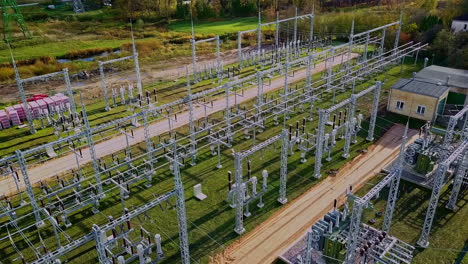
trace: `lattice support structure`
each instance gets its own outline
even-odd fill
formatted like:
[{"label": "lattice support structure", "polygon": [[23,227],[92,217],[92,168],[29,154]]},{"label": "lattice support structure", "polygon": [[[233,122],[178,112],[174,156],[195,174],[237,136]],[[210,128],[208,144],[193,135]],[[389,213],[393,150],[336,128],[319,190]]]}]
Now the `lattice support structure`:
[{"label": "lattice support structure", "polygon": [[[10,20],[13,19],[18,25],[22,31],[23,35],[26,37],[31,37],[31,34],[27,27],[23,17],[15,0],[1,0],[1,9],[3,20],[3,40],[7,43],[11,43],[12,39],[12,34],[10,26]],[[11,13],[9,12],[10,8],[12,11]]]},{"label": "lattice support structure", "polygon": [[366,204],[358,198],[354,201],[352,214],[350,222],[348,239],[347,242],[347,252],[345,260],[345,263],[350,264],[354,263],[354,261],[356,254],[356,250],[358,243],[358,237],[360,230],[361,220],[363,208]]},{"label": "lattice support structure", "polygon": [[28,174],[26,162],[23,154],[20,150],[16,150],[15,152],[22,174],[24,183],[26,187],[26,192],[28,196],[30,204],[32,208],[36,223],[36,225],[40,226],[43,225],[43,221],[40,215],[40,209],[37,203],[32,185],[29,179],[29,174]]},{"label": "lattice support structure", "polygon": [[184,188],[181,178],[177,150],[177,146],[174,141],[173,154],[173,169],[175,189],[176,193],[177,215],[178,220],[179,234],[181,253],[182,264],[189,264],[190,262],[189,243],[188,239],[187,224],[185,203]]},{"label": "lattice support structure", "polygon": [[107,87],[107,83],[104,68],[105,65],[111,64],[127,60],[133,60],[134,62],[135,73],[136,83],[140,99],[143,95],[143,89],[140,70],[139,63],[139,59],[135,41],[134,38],[133,31],[131,35],[132,39],[132,51],[133,55],[119,58],[107,61],[99,61],[98,63],[101,81],[101,87],[103,91],[105,106],[106,111],[109,111],[111,108],[109,104],[109,101]]},{"label": "lattice support structure", "polygon": [[374,96],[372,105],[372,109],[368,133],[366,140],[371,141],[375,140],[374,139],[374,134],[375,126],[377,115],[379,102],[382,84],[379,80],[376,83],[376,88],[374,92]]},{"label": "lattice support structure", "polygon": [[31,112],[28,106],[27,101],[24,90],[23,83],[18,70],[13,54],[10,48],[10,52],[13,65],[15,73],[15,78],[19,92],[21,101],[22,101],[24,110],[26,114],[26,118],[28,122],[31,134],[35,134],[37,132],[34,126],[32,117]]},{"label": "lattice support structure", "polygon": [[405,149],[409,124],[407,124],[405,130],[400,148],[400,152],[398,158],[395,170],[396,176],[391,180],[390,187],[388,196],[387,203],[382,230],[388,233],[390,232],[391,223],[392,223],[393,214],[395,207],[398,195],[399,185],[402,172],[403,168],[403,164],[405,155]]},{"label": "lattice support structure", "polygon": [[446,207],[451,210],[455,211],[458,209],[456,205],[457,200],[464,178],[465,178],[468,171],[468,154],[464,153],[463,155],[462,153],[462,157],[460,160],[459,166],[455,175],[453,182],[452,192],[450,196],[449,201]]},{"label": "lattice support structure", "polygon": [[88,143],[90,155],[92,160],[93,168],[94,172],[94,176],[98,193],[98,195],[103,195],[103,191],[101,179],[101,174],[99,168],[98,159],[96,154],[90,126],[85,107],[82,96],[82,94],[80,94],[81,103],[82,109],[82,116],[85,126],[85,132]]},{"label": "lattice support structure", "polygon": [[84,5],[83,4],[81,0],[73,0],[73,9],[75,13],[84,13],[85,11]]},{"label": "lattice support structure", "polygon": [[325,135],[325,126],[328,120],[329,116],[329,112],[326,110],[320,109],[319,112],[319,120],[318,124],[317,141],[316,145],[315,154],[316,160],[314,166],[314,177],[318,179],[319,178],[321,177],[321,171],[323,152],[324,144],[323,140]]},{"label": "lattice support structure", "polygon": [[236,188],[235,197],[236,219],[234,231],[239,234],[245,233],[245,229],[243,224],[245,193],[245,186],[242,174],[242,163],[244,159],[269,146],[282,139],[281,161],[280,178],[280,194],[278,200],[281,203],[287,203],[286,192],[287,171],[288,137],[288,130],[283,129],[282,133],[270,138],[263,142],[254,146],[250,149],[243,152],[234,153],[235,179],[236,183],[235,188]]},{"label": "lattice support structure", "polygon": [[346,126],[345,139],[344,150],[342,156],[344,158],[349,158],[350,146],[352,140],[353,132],[353,126],[352,121],[354,117],[357,101],[357,95],[353,94],[350,99],[349,109],[348,118]]},{"label": "lattice support structure", "polygon": [[280,182],[280,186],[278,202],[282,204],[286,204],[288,200],[286,196],[287,174],[287,163],[289,144],[289,133],[287,129],[283,129],[282,132],[282,142],[281,155]]},{"label": "lattice support structure", "polygon": [[445,176],[446,173],[453,161],[460,157],[461,155],[465,155],[468,145],[468,140],[465,140],[455,151],[450,154],[450,156],[440,164],[436,172],[433,185],[431,197],[427,211],[423,227],[421,234],[417,242],[418,245],[425,248],[429,245],[429,235],[431,230],[437,207],[438,202],[440,197],[441,190],[444,184]]}]

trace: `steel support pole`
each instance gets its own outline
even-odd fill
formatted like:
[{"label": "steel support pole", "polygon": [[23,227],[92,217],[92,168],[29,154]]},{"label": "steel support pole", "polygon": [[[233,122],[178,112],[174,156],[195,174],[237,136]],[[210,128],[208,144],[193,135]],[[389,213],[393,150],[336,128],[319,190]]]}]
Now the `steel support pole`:
[{"label": "steel support pole", "polygon": [[347,247],[345,261],[346,264],[355,264],[356,249],[359,241],[358,235],[359,236],[361,220],[362,213],[364,205],[358,197],[354,202],[353,206],[353,210],[349,226],[349,233],[347,243]]},{"label": "steel support pole", "polygon": [[463,182],[463,178],[466,177],[466,174],[468,170],[468,154],[463,154],[459,167],[454,178],[453,183],[452,192],[447,205],[446,208],[455,211],[458,209],[456,205],[457,199]]},{"label": "steel support pole", "polygon": [[36,223],[37,226],[42,226],[44,223],[40,215],[39,211],[40,209],[37,203],[32,185],[29,179],[26,162],[23,154],[20,150],[16,150],[15,152],[22,174],[28,197],[30,201],[30,204],[32,208]]},{"label": "steel support pole", "polygon": [[368,47],[370,38],[370,34],[369,31],[366,35],[366,41],[364,51],[364,59],[363,57],[364,62],[366,62],[368,58]]},{"label": "steel support pole", "polygon": [[196,138],[195,123],[193,111],[193,100],[190,83],[188,75],[188,68],[187,70],[187,86],[188,92],[187,101],[189,108],[189,122],[190,142],[190,151],[192,156],[192,160],[191,164],[192,166],[196,164]]},{"label": "steel support pole", "polygon": [[102,231],[98,225],[94,224],[92,228],[96,245],[96,249],[98,257],[99,263],[104,264],[108,264],[110,263],[108,257],[107,259],[107,255],[105,245],[107,238],[105,237],[105,233]]},{"label": "steel support pole", "polygon": [[186,212],[184,191],[184,187],[182,182],[180,173],[176,142],[173,142],[173,168],[175,188],[177,197],[176,198],[176,206],[178,222],[179,235],[181,254],[182,264],[189,264],[190,262],[189,244],[188,237],[187,225]]},{"label": "steel support pole", "polygon": [[314,45],[313,47],[314,37],[314,29],[315,15],[313,14],[310,18],[310,27],[309,40],[310,44],[309,42],[309,48],[310,46],[313,52]]},{"label": "steel support pole", "polygon": [[218,34],[216,37],[216,47],[217,65],[217,74],[218,82],[221,83],[222,81],[222,77],[223,71],[221,62],[220,45],[220,38]]},{"label": "steel support pole", "polygon": [[95,150],[94,142],[92,136],[91,130],[85,107],[82,96],[82,94],[80,94],[81,105],[82,109],[82,115],[85,127],[85,132],[88,143],[89,149],[90,154],[93,166],[94,173],[94,177],[96,182],[98,195],[100,195],[100,197],[104,197],[99,167],[98,160]]},{"label": "steel support pole", "polygon": [[351,30],[349,38],[348,59],[347,64],[346,69],[347,67],[347,75],[348,75],[351,69],[351,57],[353,44],[354,36],[354,23],[355,25],[354,18],[352,22]]},{"label": "steel support pole", "polygon": [[132,38],[132,47],[134,63],[136,78],[138,93],[140,97],[141,99],[143,95],[143,89],[140,71],[139,60],[139,56],[137,50],[136,43],[134,38],[133,31],[132,32],[131,36]]},{"label": "steel support pole", "polygon": [[263,63],[261,61],[261,57],[262,39],[262,30],[261,17],[261,13],[259,10],[258,17],[258,21],[257,38],[257,49],[258,61],[257,63],[261,64],[262,68],[263,67]]},{"label": "steel support pole", "polygon": [[18,88],[20,96],[26,116],[29,125],[30,131],[31,134],[35,134],[37,132],[34,126],[33,120],[27,101],[23,85],[23,82],[20,76],[19,71],[17,67],[16,62],[13,56],[11,49],[10,48],[10,53],[15,73],[15,78]]},{"label": "steel support pole", "polygon": [[388,233],[390,232],[391,223],[392,223],[393,214],[395,207],[398,194],[400,180],[403,168],[404,159],[405,153],[405,149],[409,124],[407,123],[400,147],[400,151],[397,162],[395,170],[396,175],[391,180],[387,203],[382,230]]},{"label": "steel support pole", "polygon": [[276,26],[275,43],[275,47],[278,52],[279,46],[279,42],[280,26],[279,17],[279,13],[277,10],[276,15]]},{"label": "steel support pole", "polygon": [[426,248],[429,244],[429,236],[434,218],[441,191],[445,177],[446,172],[449,166],[442,162],[439,166],[436,172],[435,178],[430,201],[426,215],[422,231],[417,243],[420,247]]},{"label": "steel support pole", "polygon": [[366,140],[371,141],[375,140],[374,139],[374,134],[375,126],[377,115],[379,103],[380,96],[382,84],[379,80],[376,83],[376,87],[374,91],[374,95],[371,114],[369,127],[368,134]]},{"label": "steel support pole", "polygon": [[403,13],[401,11],[400,16],[398,27],[395,38],[394,47],[395,56],[397,52],[396,48],[397,49],[398,48],[400,36],[401,32],[402,24]]},{"label": "steel support pole", "polygon": [[101,86],[103,90],[103,92],[105,103],[105,110],[108,111],[111,109],[109,105],[108,99],[107,86],[107,82],[106,84],[103,62],[99,61],[98,63],[99,65],[99,69],[101,81]]},{"label": "steel support pole", "polygon": [[283,128],[282,133],[282,139],[281,158],[280,179],[280,186],[278,202],[282,204],[286,204],[288,200],[286,195],[287,175],[287,164],[289,144],[289,134],[288,130]]},{"label": "steel support pole", "polygon": [[243,64],[242,61],[242,33],[240,32],[238,32],[238,63],[240,68],[242,69]]},{"label": "steel support pole", "polygon": [[70,107],[73,115],[77,113],[75,100],[73,92],[71,85],[68,68],[64,68],[66,69],[63,69],[63,73],[66,86],[67,93],[69,97]]},{"label": "steel support pole", "polygon": [[307,62],[306,83],[306,89],[308,89],[312,90],[311,83],[312,85],[312,77],[313,59],[313,53],[310,53],[307,58]]},{"label": "steel support pole", "polygon": [[194,83],[197,83],[198,81],[197,72],[197,68],[196,61],[197,63],[196,54],[196,46],[195,39],[194,36],[191,40],[192,54],[192,65],[193,73]]},{"label": "steel support pole", "polygon": [[321,109],[320,111],[319,109],[319,120],[318,124],[319,124],[317,133],[316,142],[314,172],[314,177],[318,179],[319,178],[321,177],[322,155],[323,156],[323,146],[325,134],[325,127],[326,123],[328,120],[329,113],[325,110]]},{"label": "steel support pole", "polygon": [[352,121],[354,117],[355,113],[355,109],[357,104],[357,96],[354,94],[352,94],[350,99],[351,99],[350,105],[349,108],[348,118],[346,128],[345,138],[344,151],[342,157],[345,158],[349,158],[350,146],[352,139],[352,134],[354,129],[351,127],[353,126]]},{"label": "steel support pole", "polygon": [[263,73],[262,71],[258,71],[257,74],[257,107],[261,107],[263,104]]},{"label": "steel support pole", "polygon": [[386,30],[386,28],[384,28],[382,33],[382,37],[380,45],[380,53],[379,55],[383,54],[385,47]]},{"label": "steel support pole", "polygon": [[225,111],[226,131],[226,139],[229,145],[230,145],[232,140],[231,121],[231,117],[230,100],[230,91],[232,87],[231,84],[227,83],[229,84],[225,84],[225,90],[226,106]]},{"label": "steel support pole", "polygon": [[235,196],[236,202],[236,218],[235,227],[234,231],[239,235],[245,232],[245,229],[243,223],[243,214],[244,198],[245,192],[244,194],[242,171],[242,157],[238,154],[234,154],[235,172],[235,176],[236,192]]},{"label": "steel support pole", "polygon": [[[296,47],[297,40],[297,36],[298,20],[297,18],[298,10],[296,6],[295,11],[294,28],[293,42]],[[296,50],[295,48],[294,50]]]}]

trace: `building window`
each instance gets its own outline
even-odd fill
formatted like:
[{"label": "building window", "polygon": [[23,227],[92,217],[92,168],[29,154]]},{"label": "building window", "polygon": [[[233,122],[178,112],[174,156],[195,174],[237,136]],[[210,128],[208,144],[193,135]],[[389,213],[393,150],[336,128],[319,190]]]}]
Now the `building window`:
[{"label": "building window", "polygon": [[398,110],[402,110],[404,107],[404,102],[402,101],[397,101],[396,105],[396,109]]},{"label": "building window", "polygon": [[424,115],[425,113],[426,108],[425,106],[421,106],[421,105],[417,107],[417,111],[416,112],[421,115]]}]

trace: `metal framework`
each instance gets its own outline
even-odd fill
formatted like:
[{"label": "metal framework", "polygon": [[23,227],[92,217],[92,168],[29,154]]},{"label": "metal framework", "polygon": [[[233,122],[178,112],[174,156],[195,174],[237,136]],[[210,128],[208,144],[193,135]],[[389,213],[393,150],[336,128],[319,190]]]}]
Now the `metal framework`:
[{"label": "metal framework", "polygon": [[404,157],[404,153],[407,137],[408,125],[407,125],[403,136],[396,168],[381,181],[377,184],[366,194],[362,198],[357,197],[355,198],[350,223],[345,262],[348,263],[355,263],[357,246],[359,241],[359,236],[361,225],[361,220],[363,208],[365,208],[372,198],[376,197],[386,185],[390,185],[390,189],[386,209],[384,223],[384,231],[388,232],[390,227],[398,192],[399,182],[401,175]]},{"label": "metal framework", "polygon": [[245,203],[245,183],[242,174],[242,164],[243,160],[259,151],[268,147],[281,140],[282,141],[281,154],[280,184],[280,188],[278,201],[283,204],[287,203],[286,193],[287,171],[287,159],[289,135],[287,130],[283,129],[282,133],[270,138],[246,151],[234,153],[235,173],[235,188],[236,194],[235,198],[236,204],[235,206],[236,210],[236,222],[234,231],[239,234],[245,233],[245,229],[243,223],[244,212],[243,211]]},{"label": "metal framework", "polygon": [[[107,61],[98,61],[101,81],[101,85],[103,92],[106,112],[110,110],[110,108],[107,87],[106,77],[105,75],[104,66],[110,64],[119,62],[127,60],[133,60],[134,62],[135,73],[137,89],[138,89],[138,97],[141,102],[143,95],[143,88],[140,71],[139,63],[138,54],[134,37],[133,30],[131,34],[132,40],[132,51],[133,55],[125,57],[115,59]],[[133,95],[128,95],[132,98],[133,98]]]},{"label": "metal framework", "polygon": [[354,129],[352,127],[354,126],[353,121],[357,99],[371,92],[374,92],[373,102],[371,112],[370,122],[367,139],[368,141],[372,141],[374,132],[380,95],[382,83],[378,80],[375,85],[357,94],[352,95],[351,98],[345,100],[327,109],[323,109],[319,110],[319,123],[316,141],[315,156],[316,159],[315,164],[315,170],[314,175],[317,179],[321,177],[321,168],[324,148],[326,144],[325,135],[325,127],[328,122],[331,113],[350,104],[350,111],[348,120],[342,125],[338,124],[334,133],[336,135],[337,131],[342,128],[346,128],[345,139],[345,143],[343,157],[348,158],[349,156],[349,150]]},{"label": "metal framework", "polygon": [[313,39],[314,29],[314,20],[315,16],[313,13],[299,16],[297,16],[297,7],[296,10],[296,14],[293,18],[279,19],[279,14],[277,11],[277,17],[276,21],[272,22],[265,23],[261,23],[261,17],[259,13],[259,21],[258,25],[256,29],[247,30],[238,32],[238,62],[241,68],[244,66],[244,60],[242,52],[242,35],[246,33],[257,32],[257,49],[256,56],[260,64],[262,53],[262,36],[262,27],[272,25],[276,25],[275,44],[276,49],[280,48],[279,33],[281,23],[287,22],[294,21],[294,36],[292,41],[286,45],[290,46],[290,44],[294,47],[293,51],[296,52],[297,38],[297,23],[299,19],[303,19],[310,18],[310,31],[309,40],[311,43]]},{"label": "metal framework", "polygon": [[[192,67],[194,83],[200,82],[201,78],[197,66],[196,44],[197,44],[215,41],[216,45],[216,76],[218,80],[219,84],[220,83],[222,82],[223,70],[223,66],[221,61],[220,46],[220,39],[219,35],[215,36],[216,37],[196,41],[193,37],[191,40],[192,54]],[[210,71],[211,73],[211,68]]]},{"label": "metal framework", "polygon": [[78,14],[80,13],[84,13],[85,11],[84,5],[83,4],[81,0],[73,0],[73,8],[74,12]]},{"label": "metal framework", "polygon": [[12,53],[11,52],[11,56],[15,72],[15,78],[19,92],[21,101],[26,114],[26,118],[28,122],[31,134],[35,134],[36,132],[33,121],[33,117],[29,108],[26,97],[24,88],[24,84],[32,82],[41,81],[47,81],[51,78],[62,76],[64,80],[66,87],[66,92],[68,96],[70,104],[70,114],[75,118],[77,118],[77,113],[73,90],[71,84],[67,67],[61,71],[47,74],[28,78],[26,79],[22,79]]}]

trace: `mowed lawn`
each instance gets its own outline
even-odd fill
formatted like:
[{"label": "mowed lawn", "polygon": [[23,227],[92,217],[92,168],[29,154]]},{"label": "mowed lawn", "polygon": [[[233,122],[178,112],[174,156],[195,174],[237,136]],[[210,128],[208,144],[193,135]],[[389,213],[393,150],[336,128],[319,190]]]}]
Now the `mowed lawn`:
[{"label": "mowed lawn", "polygon": [[[219,21],[205,21],[195,22],[194,25],[195,33],[204,34],[215,34],[219,35],[254,29],[257,28],[258,22],[258,17],[248,17],[246,18],[241,18],[229,20]],[[191,21],[183,21],[181,22],[176,22],[169,25],[168,28],[173,31],[180,32],[184,32],[191,33]],[[276,27],[271,26],[272,29]]]},{"label": "mowed lawn", "polygon": [[[123,44],[131,41],[130,36],[129,39],[119,40],[75,40],[54,42],[30,46],[21,47],[12,50],[16,60],[23,60],[32,58],[36,58],[44,56],[59,57],[64,55],[70,52],[69,51],[99,48],[119,48]],[[6,62],[10,62],[11,60],[10,54],[8,49],[3,49],[5,50],[0,50],[0,63]]]}]

